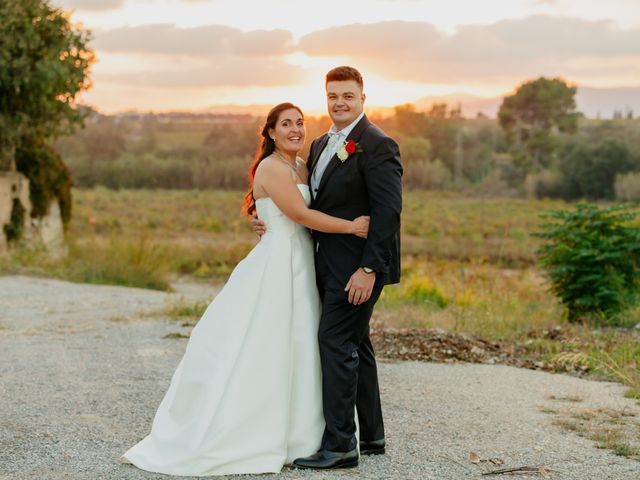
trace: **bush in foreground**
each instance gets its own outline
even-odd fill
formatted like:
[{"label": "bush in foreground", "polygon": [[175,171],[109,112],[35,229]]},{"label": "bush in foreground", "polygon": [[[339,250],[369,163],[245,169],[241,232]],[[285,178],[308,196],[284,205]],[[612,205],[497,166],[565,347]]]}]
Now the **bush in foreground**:
[{"label": "bush in foreground", "polygon": [[574,211],[557,210],[544,213],[542,218],[553,219],[557,222],[542,224],[542,231],[534,235],[547,241],[538,250],[540,264],[546,270],[551,282],[551,289],[560,299],[566,310],[569,322],[577,322],[586,318],[601,323],[616,324],[621,321],[620,314],[636,302],[640,288],[640,228],[632,223],[640,212],[627,205],[620,205],[604,208],[591,204],[579,204]]}]

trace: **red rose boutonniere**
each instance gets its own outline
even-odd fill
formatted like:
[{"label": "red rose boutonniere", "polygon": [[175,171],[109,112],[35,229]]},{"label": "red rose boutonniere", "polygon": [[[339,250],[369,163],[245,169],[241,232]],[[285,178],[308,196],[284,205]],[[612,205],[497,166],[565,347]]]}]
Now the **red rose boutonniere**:
[{"label": "red rose boutonniere", "polygon": [[350,155],[354,153],[363,151],[359,144],[353,141],[354,140],[349,140],[338,150],[337,155],[340,161],[343,163],[348,159]]}]

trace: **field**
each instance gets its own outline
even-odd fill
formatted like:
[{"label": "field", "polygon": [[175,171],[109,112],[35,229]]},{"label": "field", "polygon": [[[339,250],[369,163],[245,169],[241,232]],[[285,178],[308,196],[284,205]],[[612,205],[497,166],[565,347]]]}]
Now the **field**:
[{"label": "field", "polygon": [[[563,202],[514,199],[488,199],[468,198],[452,192],[411,191],[406,193],[402,222],[403,260],[403,282],[399,285],[386,288],[376,311],[375,324],[382,329],[434,329],[508,344],[546,369],[604,375],[631,386],[630,395],[640,398],[640,348],[638,330],[621,328],[595,329],[587,325],[570,325],[564,320],[562,308],[548,290],[546,279],[535,263],[535,251],[540,241],[531,236],[542,222],[539,216],[544,210],[570,207]],[[255,245],[257,238],[250,229],[248,220],[239,214],[242,191],[111,190],[97,188],[74,191],[74,215],[68,231],[70,253],[65,259],[51,259],[38,250],[18,249],[0,264],[4,272],[23,272],[59,277],[81,282],[118,284],[168,290],[173,279],[181,275],[214,283],[222,283],[239,260]],[[175,315],[196,315],[205,306],[177,305],[171,313]],[[628,313],[627,325],[637,324],[640,310]]]}]

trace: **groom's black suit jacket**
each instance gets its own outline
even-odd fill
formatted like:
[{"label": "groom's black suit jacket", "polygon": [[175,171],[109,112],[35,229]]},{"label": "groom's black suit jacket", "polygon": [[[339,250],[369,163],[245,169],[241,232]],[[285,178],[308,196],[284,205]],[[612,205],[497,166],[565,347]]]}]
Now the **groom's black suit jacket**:
[{"label": "groom's black suit jacket", "polygon": [[[346,234],[330,234],[314,231],[317,254],[331,272],[333,278],[342,289],[358,267],[369,267],[376,271],[376,285],[398,283],[400,276],[400,217],[402,205],[402,194],[401,177],[403,172],[397,143],[374,125],[364,116],[356,125],[346,139],[356,141],[362,151],[351,154],[345,162],[341,162],[336,154],[331,159],[324,172],[317,192],[312,190],[311,208],[318,210],[330,215],[351,220],[362,215],[370,215],[368,239]],[[309,172],[312,173],[328,141],[326,134],[312,141],[309,157]]]}]

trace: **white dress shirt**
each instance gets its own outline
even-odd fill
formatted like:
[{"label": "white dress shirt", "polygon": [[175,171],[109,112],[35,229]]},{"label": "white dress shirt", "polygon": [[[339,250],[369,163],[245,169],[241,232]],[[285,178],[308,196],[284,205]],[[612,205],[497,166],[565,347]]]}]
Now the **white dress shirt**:
[{"label": "white dress shirt", "polygon": [[315,193],[317,193],[320,182],[325,171],[331,159],[344,144],[348,136],[356,125],[364,116],[364,112],[360,112],[362,113],[350,124],[338,132],[334,124],[332,125],[328,132],[329,140],[325,148],[321,154],[314,169],[310,183]]}]

